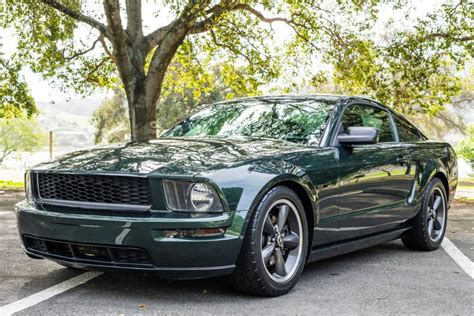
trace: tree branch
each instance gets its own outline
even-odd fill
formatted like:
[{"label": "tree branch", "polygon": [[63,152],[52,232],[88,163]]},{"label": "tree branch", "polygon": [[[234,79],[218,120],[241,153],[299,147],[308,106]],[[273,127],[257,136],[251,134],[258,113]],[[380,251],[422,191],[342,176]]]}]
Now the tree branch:
[{"label": "tree branch", "polygon": [[169,24],[160,28],[159,28],[145,36],[145,41],[147,48],[146,50],[148,51],[152,48],[156,46],[160,43],[162,42],[166,35],[170,30],[173,25],[173,22]]},{"label": "tree branch", "polygon": [[270,18],[266,17],[259,11],[251,7],[250,5],[246,4],[238,4],[235,9],[240,9],[248,12],[252,14],[257,17],[260,21],[267,23],[282,22],[287,24],[291,26],[291,25],[295,25],[295,22],[286,18],[280,17],[276,17]]},{"label": "tree branch", "polygon": [[[148,51],[154,47],[158,46],[165,38],[170,31],[177,25],[177,21],[184,21],[185,18],[189,21],[192,20],[196,17],[195,14],[200,11],[195,9],[195,12],[192,12],[195,5],[192,1],[184,8],[181,14],[178,18],[167,25],[159,28],[145,36],[145,40],[146,46]],[[199,5],[202,6],[205,4],[205,1]],[[192,33],[192,27],[189,32]]]},{"label": "tree branch", "polygon": [[432,33],[425,36],[420,39],[423,41],[427,39],[440,38],[450,39],[457,42],[462,42],[473,41],[474,39],[474,35],[468,35],[459,37],[457,36],[452,36],[451,34],[447,33]]},{"label": "tree branch", "polygon": [[136,39],[137,41],[141,41],[143,36],[141,7],[142,7],[141,0],[127,0],[126,2],[127,22],[127,26],[126,30],[130,37]]},{"label": "tree branch", "polygon": [[[168,66],[180,44],[182,43],[192,27],[202,5],[208,2],[202,1],[198,7],[193,1],[189,1],[178,17],[170,24],[157,30],[163,32],[160,36],[161,38],[156,44],[158,46],[153,55],[150,64],[145,83],[148,102],[148,104],[155,104],[161,91],[162,82]],[[148,44],[148,48],[155,46]]]},{"label": "tree branch", "polygon": [[209,9],[206,13],[211,15],[207,18],[201,21],[196,23],[193,27],[190,32],[191,34],[195,34],[204,32],[208,31],[217,20],[225,13],[238,10],[246,11],[252,14],[257,17],[261,21],[267,23],[281,22],[285,23],[289,25],[295,25],[295,22],[286,18],[280,17],[275,17],[271,18],[265,17],[262,13],[247,4],[235,3],[234,4],[224,5],[218,4]]},{"label": "tree branch", "polygon": [[103,35],[101,33],[101,36],[99,36],[99,40],[101,44],[102,45],[105,52],[111,60],[115,63],[116,63],[116,60],[114,55],[110,52],[109,48],[108,48]]},{"label": "tree branch", "polygon": [[[65,57],[65,60],[71,60],[83,55],[93,50],[96,46],[96,45],[100,40],[100,35],[99,38],[93,42],[93,44],[90,48],[80,52],[78,52],[68,57]],[[103,36],[102,33],[101,36]]]},{"label": "tree branch", "polygon": [[122,25],[120,14],[120,6],[118,0],[104,0],[104,8],[110,30],[115,39],[119,37],[124,38],[125,34]]},{"label": "tree branch", "polygon": [[57,10],[78,21],[85,23],[98,30],[106,36],[109,37],[110,33],[105,25],[94,19],[72,9],[62,4],[55,0],[41,0],[44,4],[48,5]]},{"label": "tree branch", "polygon": [[88,73],[83,81],[86,82],[90,80],[92,80],[92,75],[107,61],[107,57],[105,58],[104,58],[97,64],[93,67],[89,73]]},{"label": "tree branch", "polygon": [[112,43],[114,60],[123,82],[126,86],[133,78],[133,66],[130,59],[127,42],[127,37],[122,25],[120,14],[120,5],[118,0],[104,0],[104,9],[107,19],[111,34],[111,38],[110,39]]},{"label": "tree branch", "polygon": [[233,6],[224,6],[220,4],[217,4],[211,8],[206,11],[206,14],[211,14],[209,17],[199,22],[195,23],[192,29],[190,30],[190,34],[195,34],[205,32],[210,30],[210,29],[219,18],[221,16],[225,13],[236,9],[234,8],[236,4]]},{"label": "tree branch", "polygon": [[210,30],[211,37],[215,45],[220,47],[228,49],[236,55],[244,57],[251,65],[253,62],[250,57],[241,52],[239,49],[233,46],[222,43],[217,40],[217,36],[215,34],[213,30]]},{"label": "tree branch", "polygon": [[190,34],[196,34],[206,32],[210,30],[215,23],[224,13],[239,10],[246,11],[256,17],[262,22],[271,24],[275,22],[281,22],[286,24],[290,26],[296,34],[299,37],[310,45],[315,49],[320,50],[314,44],[297,29],[297,27],[303,27],[305,26],[295,22],[294,20],[282,17],[276,17],[270,18],[265,16],[264,14],[247,4],[236,3],[231,5],[223,6],[219,4],[209,9],[206,13],[212,13],[212,15],[202,21],[196,23],[190,31]]}]

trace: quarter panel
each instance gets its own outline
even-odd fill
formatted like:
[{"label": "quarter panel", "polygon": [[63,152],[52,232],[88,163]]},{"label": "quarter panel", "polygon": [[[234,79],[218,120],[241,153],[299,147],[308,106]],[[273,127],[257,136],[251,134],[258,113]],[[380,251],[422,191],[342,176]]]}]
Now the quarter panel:
[{"label": "quarter panel", "polygon": [[449,189],[448,196],[449,194],[449,203],[453,200],[457,185],[457,165],[456,156],[451,146],[447,143],[430,141],[422,141],[409,145],[412,160],[416,163],[417,175],[417,188],[415,194],[416,198],[415,202],[417,206],[421,205],[423,194],[431,178],[439,172],[445,175],[448,181]]}]

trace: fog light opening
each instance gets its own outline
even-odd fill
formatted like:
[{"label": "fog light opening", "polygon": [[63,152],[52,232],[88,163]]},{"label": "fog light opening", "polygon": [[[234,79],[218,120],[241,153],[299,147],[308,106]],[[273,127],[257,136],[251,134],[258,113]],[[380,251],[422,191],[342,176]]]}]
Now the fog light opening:
[{"label": "fog light opening", "polygon": [[222,236],[225,234],[226,228],[221,227],[219,228],[213,228],[191,229],[184,229],[170,230],[166,230],[165,229],[164,234],[166,238],[186,238],[209,237],[213,237]]}]

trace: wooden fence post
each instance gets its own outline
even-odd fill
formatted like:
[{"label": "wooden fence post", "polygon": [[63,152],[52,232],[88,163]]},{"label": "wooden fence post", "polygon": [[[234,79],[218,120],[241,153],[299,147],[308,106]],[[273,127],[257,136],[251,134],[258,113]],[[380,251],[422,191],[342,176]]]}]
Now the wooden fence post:
[{"label": "wooden fence post", "polygon": [[49,159],[52,160],[53,156],[53,132],[51,131],[49,131]]}]

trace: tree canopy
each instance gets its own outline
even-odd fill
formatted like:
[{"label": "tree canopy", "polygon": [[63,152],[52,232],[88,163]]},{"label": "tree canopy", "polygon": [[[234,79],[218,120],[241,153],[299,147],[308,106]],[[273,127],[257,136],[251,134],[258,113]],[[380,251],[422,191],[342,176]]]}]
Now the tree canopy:
[{"label": "tree canopy", "polygon": [[10,63],[0,57],[0,118],[9,118],[20,117],[25,114],[29,117],[37,111],[34,99],[30,96],[27,84],[20,78],[19,73],[21,66],[19,63]]},{"label": "tree canopy", "polygon": [[42,147],[46,144],[46,135],[35,119],[18,118],[8,119],[8,120],[4,118],[0,120],[0,166],[4,163],[5,159],[9,157],[13,154],[18,151],[32,152]]},{"label": "tree canopy", "polygon": [[[240,94],[255,94],[263,84],[279,81],[278,90],[294,92],[300,86],[306,86],[305,78],[311,77],[315,87],[329,80],[335,83],[340,91],[345,93],[369,95],[406,113],[414,111],[435,114],[460,91],[458,72],[473,55],[474,25],[474,5],[472,1],[448,0],[440,7],[420,17],[416,17],[417,1],[401,0],[327,0],[295,1],[283,0],[261,1],[205,1],[178,1],[102,0],[102,6],[94,2],[75,0],[5,0],[0,27],[13,27],[19,39],[17,50],[11,59],[11,64],[27,66],[49,79],[60,88],[87,94],[99,87],[114,87],[119,77],[127,99],[132,139],[147,139],[155,137],[157,104],[161,98],[172,90],[183,93],[191,90],[197,95],[214,90],[212,66],[218,64],[224,81]],[[34,112],[34,103],[25,102],[28,92],[23,88],[7,106],[18,112],[27,111]],[[397,12],[398,18],[410,21],[406,26],[394,18],[382,19],[383,12]],[[314,69],[315,62],[329,65],[329,72],[321,72]]]}]

